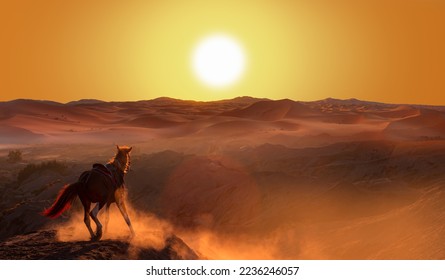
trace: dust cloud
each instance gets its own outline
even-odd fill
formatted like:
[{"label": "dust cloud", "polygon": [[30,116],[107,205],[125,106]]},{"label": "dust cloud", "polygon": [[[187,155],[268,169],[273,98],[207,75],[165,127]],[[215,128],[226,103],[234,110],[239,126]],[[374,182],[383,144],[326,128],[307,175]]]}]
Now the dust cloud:
[{"label": "dust cloud", "polygon": [[[115,204],[111,204],[109,211],[109,219],[108,228],[101,238],[104,240],[108,239],[129,241],[131,246],[138,248],[153,248],[157,250],[164,248],[166,240],[172,235],[172,228],[169,223],[160,219],[153,215],[137,211],[127,202],[127,210],[136,234],[132,239],[130,231],[121,214]],[[81,211],[71,211],[71,216],[67,222],[60,224],[56,226],[58,240],[63,242],[72,241],[82,241],[89,240],[90,236],[83,220],[83,210]],[[99,220],[104,226],[105,209],[102,209],[98,216]],[[95,223],[91,219],[91,226],[95,232]]]},{"label": "dust cloud", "polygon": [[[368,192],[365,197],[353,193],[349,190],[342,193],[337,190],[334,195],[325,195],[312,202],[308,199],[304,200],[296,194],[287,193],[287,200],[283,199],[283,195],[263,197],[259,204],[268,206],[258,209],[247,219],[240,219],[235,215],[228,215],[234,203],[223,203],[214,208],[214,212],[206,212],[210,220],[218,221],[217,226],[213,223],[191,223],[187,226],[180,219],[184,217],[181,211],[171,211],[168,216],[161,217],[155,214],[137,209],[127,201],[126,205],[136,234],[134,238],[130,239],[130,231],[115,204],[111,205],[108,229],[103,236],[103,240],[122,240],[130,243],[129,259],[142,248],[153,248],[159,250],[165,247],[167,239],[172,235],[179,237],[203,259],[381,259],[411,259],[415,256],[428,256],[436,254],[431,246],[444,240],[438,233],[442,227],[436,222],[442,219],[442,202],[445,198],[445,192],[438,187],[427,192],[418,192],[405,196],[398,194],[395,198],[387,193],[374,197]],[[59,241],[88,241],[90,237],[83,220],[82,207],[75,207],[67,213],[71,216],[67,222],[57,225],[57,237]],[[186,217],[187,221],[202,220],[202,212],[192,216]],[[103,224],[105,211],[99,212],[99,219]],[[435,238],[425,243],[426,236]],[[297,204],[289,205],[293,201],[301,201]],[[96,226],[92,220],[93,231]],[[225,217],[220,220],[215,217]]]}]

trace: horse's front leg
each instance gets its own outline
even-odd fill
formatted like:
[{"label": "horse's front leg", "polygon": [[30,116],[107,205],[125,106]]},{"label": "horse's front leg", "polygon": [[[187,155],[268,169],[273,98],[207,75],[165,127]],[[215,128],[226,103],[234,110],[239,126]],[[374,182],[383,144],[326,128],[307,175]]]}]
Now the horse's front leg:
[{"label": "horse's front leg", "polygon": [[109,209],[110,205],[108,202],[105,207],[104,225],[104,231],[103,229],[104,234],[106,234],[108,229],[109,217]]},{"label": "horse's front leg", "polygon": [[122,197],[118,198],[120,199],[116,199],[116,203],[118,207],[128,226],[131,232],[131,237],[134,237],[135,233],[132,226],[130,219],[127,213],[126,207],[124,201]]}]

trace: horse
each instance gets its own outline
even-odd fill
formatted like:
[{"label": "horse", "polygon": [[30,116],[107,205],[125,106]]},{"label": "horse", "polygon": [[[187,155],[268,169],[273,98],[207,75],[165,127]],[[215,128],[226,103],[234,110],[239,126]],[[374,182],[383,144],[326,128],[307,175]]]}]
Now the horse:
[{"label": "horse", "polygon": [[[128,171],[130,167],[130,153],[133,147],[121,146],[116,145],[117,151],[115,155],[106,165],[98,164],[94,164],[92,169],[81,174],[77,182],[65,185],[61,190],[52,206],[42,212],[43,215],[51,218],[55,218],[61,215],[65,210],[69,209],[72,203],[77,196],[79,197],[84,209],[84,222],[91,236],[91,241],[99,241],[102,236],[102,225],[97,216],[101,209],[106,205],[106,210],[104,230],[106,233],[109,217],[109,208],[111,204],[115,202],[131,232],[130,238],[135,235],[129,216],[128,216],[124,200],[126,188],[124,181],[124,176]],[[94,233],[90,224],[90,216],[96,224],[96,232]],[[96,203],[95,207],[90,211],[92,203]]]}]

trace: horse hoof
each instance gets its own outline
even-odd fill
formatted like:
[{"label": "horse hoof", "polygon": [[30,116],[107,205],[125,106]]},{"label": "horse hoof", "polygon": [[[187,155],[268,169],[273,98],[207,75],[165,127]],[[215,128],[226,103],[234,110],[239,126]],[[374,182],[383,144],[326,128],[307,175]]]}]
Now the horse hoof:
[{"label": "horse hoof", "polygon": [[100,229],[96,231],[95,235],[98,241],[99,240],[100,240],[103,235],[103,233],[102,229]]},{"label": "horse hoof", "polygon": [[92,236],[90,240],[93,241],[99,241],[101,239],[102,235],[95,235],[93,238]]}]

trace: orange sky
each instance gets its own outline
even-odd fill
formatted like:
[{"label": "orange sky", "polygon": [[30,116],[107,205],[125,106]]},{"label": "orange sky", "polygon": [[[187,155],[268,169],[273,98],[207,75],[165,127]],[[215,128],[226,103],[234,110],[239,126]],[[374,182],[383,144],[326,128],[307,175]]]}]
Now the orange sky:
[{"label": "orange sky", "polygon": [[[246,95],[276,99],[315,100],[328,97],[341,98],[354,98],[395,103],[416,103],[445,105],[445,0],[338,0],[263,1],[259,0],[231,1],[81,1],[37,1],[13,0],[0,2],[0,101],[21,98],[46,99],[64,102],[84,98],[108,100],[140,100],[166,96],[183,99],[214,100]],[[236,38],[243,46],[248,57],[247,71],[237,84],[225,89],[212,89],[205,86],[194,77],[190,63],[190,55],[196,43],[202,38],[216,32],[224,32]]]}]

